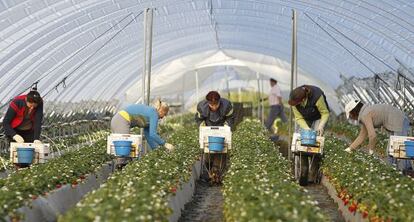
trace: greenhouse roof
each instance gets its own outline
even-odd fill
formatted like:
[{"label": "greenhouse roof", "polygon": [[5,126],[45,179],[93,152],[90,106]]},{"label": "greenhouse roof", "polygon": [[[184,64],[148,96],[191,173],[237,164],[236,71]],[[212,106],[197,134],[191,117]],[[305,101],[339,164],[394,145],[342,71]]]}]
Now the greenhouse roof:
[{"label": "greenhouse roof", "polygon": [[[398,0],[361,0],[321,1],[297,0],[102,0],[0,0],[0,88],[1,104],[38,82],[39,91],[49,100],[65,101],[126,99],[131,102],[137,101],[141,96],[140,82],[143,60],[143,9],[155,7],[153,27],[153,74],[151,82],[152,96],[170,95],[182,91],[194,91],[191,75],[200,71],[200,86],[217,79],[224,79],[227,74],[234,80],[255,80],[257,73],[264,79],[271,77],[279,79],[286,96],[289,91],[291,50],[291,26],[292,9],[296,9],[298,14],[298,57],[299,77],[298,84],[305,83],[315,84],[326,90],[330,102],[336,111],[340,109],[336,101],[334,89],[341,83],[340,75],[363,77],[370,76],[377,72],[398,70],[397,59],[409,66],[414,66],[413,52],[414,48],[414,2]],[[231,70],[232,74],[226,72],[219,69]],[[188,85],[181,82],[185,78]],[[242,82],[235,88],[244,86]]]}]

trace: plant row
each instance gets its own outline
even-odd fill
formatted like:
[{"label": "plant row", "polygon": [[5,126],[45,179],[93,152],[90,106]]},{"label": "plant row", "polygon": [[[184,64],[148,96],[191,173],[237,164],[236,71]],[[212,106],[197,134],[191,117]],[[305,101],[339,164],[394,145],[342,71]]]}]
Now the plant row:
[{"label": "plant row", "polygon": [[371,156],[359,151],[348,153],[344,151],[347,145],[345,142],[337,138],[326,137],[324,151],[325,155],[322,166],[324,174],[336,188],[338,195],[351,212],[360,211],[365,218],[369,218],[372,221],[414,221],[414,214],[413,210],[414,202],[414,192],[413,179],[405,176],[377,157]]},{"label": "plant row", "polygon": [[92,173],[100,166],[112,158],[106,153],[106,140],[102,140],[93,145],[86,146],[76,151],[68,152],[57,158],[51,159],[46,163],[33,165],[29,168],[23,168],[5,178],[0,179],[0,221],[7,215],[13,218],[18,218],[19,216],[16,210],[40,195],[47,195],[47,193],[58,188],[66,184],[76,185],[84,179],[86,175]]},{"label": "plant row", "polygon": [[224,213],[226,221],[325,221],[326,219],[321,213],[316,204],[295,181],[291,174],[290,166],[289,162],[280,155],[278,149],[268,139],[266,135],[266,131],[258,121],[246,120],[239,125],[238,129],[233,135],[233,149],[231,153],[231,164],[224,180]]},{"label": "plant row", "polygon": [[198,136],[196,128],[188,129],[181,128],[173,133],[168,142],[175,145],[175,151],[169,152],[163,148],[159,148],[147,154],[139,160],[129,163],[123,170],[112,175],[105,184],[98,189],[89,194],[71,210],[66,214],[58,219],[60,221],[97,221],[101,220],[110,221],[167,221],[172,212],[171,208],[168,206],[169,198],[176,192],[181,183],[188,182],[191,175],[193,165],[199,157]]}]

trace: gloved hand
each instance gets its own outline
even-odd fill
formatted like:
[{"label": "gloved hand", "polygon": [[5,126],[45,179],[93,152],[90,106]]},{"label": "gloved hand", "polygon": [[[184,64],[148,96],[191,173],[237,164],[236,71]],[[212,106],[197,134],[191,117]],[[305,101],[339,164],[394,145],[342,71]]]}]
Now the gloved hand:
[{"label": "gloved hand", "polygon": [[345,150],[346,152],[351,153],[352,149],[349,147],[348,146]]},{"label": "gloved hand", "polygon": [[318,136],[322,136],[324,132],[324,128],[325,124],[319,124],[318,128],[317,129]]},{"label": "gloved hand", "polygon": [[323,128],[319,128],[317,131],[317,135],[319,136],[323,136],[324,130]]},{"label": "gloved hand", "polygon": [[18,143],[24,143],[24,140],[22,136],[21,138],[21,136],[17,134],[13,136],[13,139]]},{"label": "gloved hand", "polygon": [[34,144],[41,144],[43,143],[39,140],[34,140]]},{"label": "gloved hand", "polygon": [[372,155],[374,154],[374,151],[371,149],[369,149],[369,154]]},{"label": "gloved hand", "polygon": [[165,143],[164,146],[167,150],[171,152],[172,151],[173,151],[175,147],[173,147],[175,146],[169,143]]}]

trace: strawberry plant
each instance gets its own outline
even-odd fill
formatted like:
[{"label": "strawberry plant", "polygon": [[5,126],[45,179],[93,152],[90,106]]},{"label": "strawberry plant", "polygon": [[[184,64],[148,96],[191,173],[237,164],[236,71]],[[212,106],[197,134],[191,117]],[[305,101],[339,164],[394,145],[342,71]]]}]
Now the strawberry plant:
[{"label": "strawberry plant", "polygon": [[58,219],[60,221],[96,221],[100,220],[113,221],[167,221],[172,212],[168,206],[168,202],[171,195],[174,195],[181,183],[189,181],[191,174],[193,165],[199,157],[200,152],[198,146],[198,131],[194,128],[181,129],[173,132],[168,142],[177,146],[173,152],[169,152],[162,148],[157,149],[149,153],[142,158],[127,165],[123,170],[112,175],[110,179],[98,189],[91,193],[66,214]]},{"label": "strawberry plant", "polygon": [[337,138],[326,138],[325,145],[325,157],[323,161],[323,172],[335,187],[338,193],[338,197],[347,205],[350,212],[354,212],[358,210],[363,216],[380,221],[392,220],[393,221],[414,221],[414,214],[412,210],[414,203],[414,192],[413,179],[405,176],[378,158],[359,151],[354,152],[350,154],[344,151],[347,145],[345,142]]},{"label": "strawberry plant", "polygon": [[224,214],[227,221],[325,221],[326,219],[320,212],[316,204],[295,181],[291,175],[289,162],[279,155],[277,148],[268,139],[266,135],[266,130],[258,121],[246,120],[239,125],[238,129],[233,135],[233,150],[230,158],[231,164],[229,170],[226,175],[224,181],[223,195],[225,200],[224,205]]},{"label": "strawberry plant", "polygon": [[8,215],[12,217],[17,217],[16,210],[36,197],[60,187],[63,184],[68,184],[78,180],[81,176],[94,172],[97,167],[110,160],[110,156],[106,154],[106,149],[102,149],[106,146],[106,140],[101,140],[101,141],[92,146],[88,146],[76,151],[69,152],[61,156],[62,157],[52,159],[46,163],[34,165],[29,168],[21,169],[5,178],[0,180],[0,218],[3,218]]}]

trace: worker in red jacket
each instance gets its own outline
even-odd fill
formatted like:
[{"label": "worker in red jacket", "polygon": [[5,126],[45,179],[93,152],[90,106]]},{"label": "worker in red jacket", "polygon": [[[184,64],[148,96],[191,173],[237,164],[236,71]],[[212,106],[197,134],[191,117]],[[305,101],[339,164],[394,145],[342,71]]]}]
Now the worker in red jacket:
[{"label": "worker in red jacket", "polygon": [[12,100],[3,120],[3,127],[6,135],[10,141],[14,141],[19,143],[23,143],[25,142],[30,143],[32,142],[37,143],[41,143],[40,139],[42,119],[43,119],[43,101],[40,95],[37,91],[33,90],[26,95],[21,95],[16,97]]}]

